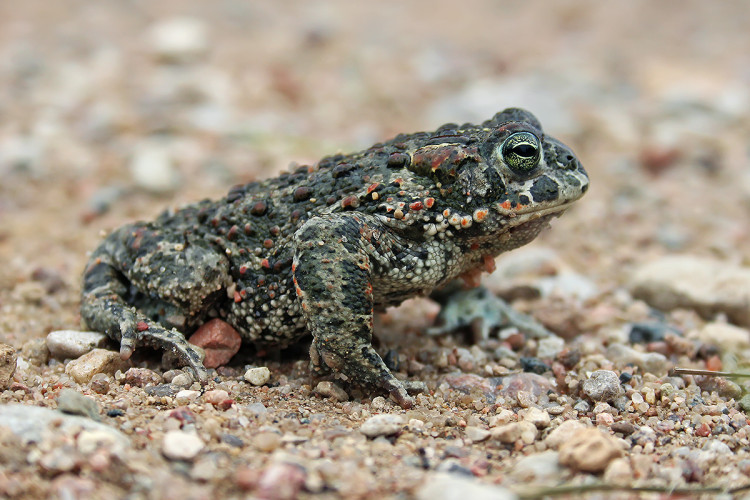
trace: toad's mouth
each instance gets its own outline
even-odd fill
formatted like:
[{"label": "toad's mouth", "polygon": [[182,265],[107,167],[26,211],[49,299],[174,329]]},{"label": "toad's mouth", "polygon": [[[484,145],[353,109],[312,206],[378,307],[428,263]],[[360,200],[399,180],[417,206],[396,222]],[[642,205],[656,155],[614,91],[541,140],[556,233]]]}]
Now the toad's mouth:
[{"label": "toad's mouth", "polygon": [[506,209],[499,205],[495,208],[505,219],[509,228],[515,228],[545,217],[545,222],[550,220],[555,217],[559,217],[563,212],[573,204],[575,200],[569,202],[545,208],[538,209],[534,209],[525,213],[512,209]]}]

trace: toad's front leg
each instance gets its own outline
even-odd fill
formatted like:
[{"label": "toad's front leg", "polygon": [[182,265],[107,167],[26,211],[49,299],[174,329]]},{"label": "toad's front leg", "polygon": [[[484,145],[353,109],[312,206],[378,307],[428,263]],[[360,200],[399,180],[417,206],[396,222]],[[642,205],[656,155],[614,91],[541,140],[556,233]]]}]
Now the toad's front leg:
[{"label": "toad's front leg", "polygon": [[402,407],[411,407],[414,401],[406,392],[425,390],[424,384],[417,382],[402,382],[393,375],[371,345],[373,326],[373,268],[377,257],[383,253],[380,224],[374,217],[362,214],[349,213],[315,217],[306,222],[295,234],[294,278],[297,294],[301,302],[307,325],[314,338],[311,350],[311,360],[314,365],[321,362],[333,370],[343,374],[355,382],[385,389]]}]

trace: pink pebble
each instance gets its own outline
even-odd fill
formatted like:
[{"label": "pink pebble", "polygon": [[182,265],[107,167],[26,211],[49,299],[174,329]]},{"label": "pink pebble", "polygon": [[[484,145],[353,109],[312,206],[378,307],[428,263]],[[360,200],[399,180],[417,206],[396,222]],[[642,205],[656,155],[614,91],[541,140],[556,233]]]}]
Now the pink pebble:
[{"label": "pink pebble", "polygon": [[204,366],[207,368],[215,368],[227,364],[232,357],[238,352],[241,345],[241,338],[238,332],[229,324],[219,319],[214,319],[199,327],[193,335],[189,338],[189,342],[204,349],[206,356],[204,360]]}]

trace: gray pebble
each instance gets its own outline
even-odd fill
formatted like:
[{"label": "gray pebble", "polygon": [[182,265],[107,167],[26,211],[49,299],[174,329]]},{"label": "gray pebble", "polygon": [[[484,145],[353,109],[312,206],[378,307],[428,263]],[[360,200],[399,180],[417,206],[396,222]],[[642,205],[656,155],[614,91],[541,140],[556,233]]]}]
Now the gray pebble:
[{"label": "gray pebble", "polygon": [[47,336],[46,340],[47,348],[51,356],[59,360],[70,359],[76,359],[96,348],[102,348],[106,346],[108,342],[108,337],[104,334],[97,332],[87,331],[62,330],[50,332]]},{"label": "gray pebble", "polygon": [[58,410],[65,413],[73,415],[78,415],[86,417],[96,421],[100,421],[99,408],[97,402],[92,398],[83,395],[72,389],[64,388],[60,393],[57,399]]},{"label": "gray pebble", "polygon": [[360,430],[366,437],[373,438],[380,436],[386,436],[398,433],[402,428],[404,424],[404,420],[402,416],[389,414],[380,414],[369,418],[364,422],[360,428]]},{"label": "gray pebble", "polygon": [[738,266],[727,262],[688,255],[664,257],[644,265],[635,271],[630,287],[634,296],[644,300],[655,308],[666,310],[677,308],[687,308],[696,310],[703,317],[711,319],[718,313],[724,313],[734,323],[746,326],[750,325],[750,308],[746,307],[750,300],[750,268]]},{"label": "gray pebble", "polygon": [[315,388],[315,392],[320,395],[324,397],[334,399],[332,400],[342,402],[347,401],[349,397],[345,390],[333,382],[329,381],[321,381]]},{"label": "gray pebble", "polygon": [[518,497],[507,489],[481,483],[475,479],[460,475],[443,472],[432,472],[427,475],[424,482],[416,491],[415,496],[417,500],[452,500],[461,499],[484,500],[514,500]]},{"label": "gray pebble", "polygon": [[591,374],[590,378],[584,381],[582,385],[583,392],[593,401],[602,401],[607,402],[612,401],[619,396],[622,391],[619,378],[615,372],[607,370],[597,370]]},{"label": "gray pebble", "polygon": [[125,447],[129,447],[129,439],[124,434],[104,424],[96,422],[88,418],[74,415],[67,415],[53,409],[19,404],[0,405],[0,422],[25,442],[41,442],[49,428],[54,434],[79,432],[80,429],[106,432],[113,436],[117,443]]}]

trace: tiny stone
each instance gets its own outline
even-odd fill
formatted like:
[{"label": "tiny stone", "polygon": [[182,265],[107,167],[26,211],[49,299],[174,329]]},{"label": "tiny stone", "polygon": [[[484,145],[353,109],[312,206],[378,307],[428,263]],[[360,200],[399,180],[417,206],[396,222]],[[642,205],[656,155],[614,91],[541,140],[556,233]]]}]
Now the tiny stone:
[{"label": "tiny stone", "polygon": [[733,265],[723,261],[688,255],[676,255],[661,258],[643,265],[633,273],[630,287],[634,296],[661,310],[671,310],[677,308],[693,309],[702,316],[709,319],[715,317],[717,313],[725,313],[733,323],[750,327],[750,309],[746,306],[750,301],[750,268]]},{"label": "tiny stone", "polygon": [[84,430],[76,437],[76,444],[79,452],[87,455],[92,453],[99,448],[103,448],[109,451],[116,447],[120,447],[120,443],[116,436],[113,433],[101,430]]},{"label": "tiny stone", "polygon": [[739,403],[741,407],[746,413],[750,413],[750,394],[746,394],[740,399]]},{"label": "tiny stone", "polygon": [[567,420],[561,424],[551,432],[547,436],[544,441],[548,448],[557,449],[564,443],[571,440],[576,435],[586,428],[584,424],[576,420]]},{"label": "tiny stone", "polygon": [[9,345],[0,343],[0,391],[7,389],[10,385],[17,366],[17,357],[15,349]]},{"label": "tiny stone", "polygon": [[108,342],[108,337],[103,333],[87,331],[62,330],[50,332],[46,338],[46,344],[50,354],[54,358],[61,360],[68,359],[76,359],[96,348],[104,348]]},{"label": "tiny stone", "polygon": [[251,368],[246,371],[244,375],[244,379],[251,384],[255,386],[261,386],[267,383],[270,379],[271,374],[270,370],[266,367],[257,367],[255,368]]},{"label": "tiny stone", "polygon": [[299,493],[305,483],[306,475],[305,469],[300,465],[288,463],[274,463],[265,468],[261,475],[257,485],[257,498],[276,500],[293,500],[299,497]]},{"label": "tiny stone", "polygon": [[277,449],[281,444],[281,436],[275,432],[260,432],[253,437],[252,442],[253,446],[260,451],[265,452],[271,452]]},{"label": "tiny stone", "polygon": [[188,340],[190,343],[202,348],[205,352],[205,357],[203,363],[206,368],[215,368],[227,364],[235,354],[239,351],[242,340],[238,332],[229,324],[217,318],[213,319],[202,325],[192,334]]},{"label": "tiny stone", "polygon": [[664,375],[673,367],[672,363],[663,355],[658,353],[643,353],[622,344],[614,343],[608,346],[606,352],[606,356],[612,361],[619,365],[634,364],[644,371],[658,375]]},{"label": "tiny stone", "polygon": [[172,384],[162,384],[154,386],[147,386],[145,389],[146,394],[153,396],[162,397],[172,397],[176,392],[176,387]]},{"label": "tiny stone", "polygon": [[533,424],[539,429],[545,428],[550,425],[551,420],[549,414],[545,411],[534,407],[530,407],[522,419]]},{"label": "tiny stone", "polygon": [[602,412],[603,413],[600,413],[596,414],[596,424],[599,425],[610,426],[614,423],[614,418],[611,414]]},{"label": "tiny stone", "polygon": [[584,400],[579,400],[573,407],[573,409],[577,411],[579,413],[587,413],[590,411],[590,407],[589,403]]},{"label": "tiny stone", "polygon": [[194,61],[208,50],[209,45],[208,32],[205,24],[199,19],[188,17],[177,17],[157,23],[151,28],[150,37],[153,51],[160,60],[172,63],[185,63]]},{"label": "tiny stone", "polygon": [[560,463],[576,470],[595,473],[603,471],[611,461],[621,456],[623,452],[616,439],[593,428],[587,428],[582,430],[561,445],[559,457]]},{"label": "tiny stone", "polygon": [[110,376],[106,374],[102,373],[96,373],[91,379],[89,383],[89,387],[95,392],[99,394],[105,394],[109,392],[110,386]]},{"label": "tiny stone", "polygon": [[174,460],[183,460],[188,461],[194,459],[204,447],[203,441],[195,434],[177,430],[172,430],[165,433],[162,445],[162,453],[167,459]]},{"label": "tiny stone", "polygon": [[221,441],[234,447],[239,448],[243,447],[244,443],[242,439],[238,437],[231,434],[224,433],[220,435]]},{"label": "tiny stone", "polygon": [[246,407],[247,411],[255,415],[263,415],[269,412],[263,404],[259,402],[255,402],[247,405]]},{"label": "tiny stone", "polygon": [[170,384],[178,388],[185,388],[190,387],[193,383],[193,378],[188,374],[181,372],[173,377]]},{"label": "tiny stone", "polygon": [[215,406],[218,406],[230,399],[228,392],[225,390],[220,389],[216,389],[205,392],[203,396],[203,400],[207,403],[209,403]]},{"label": "tiny stone", "polygon": [[196,401],[200,395],[200,391],[188,390],[180,390],[174,397],[175,403],[179,405],[186,405],[192,403]]},{"label": "tiny stone", "polygon": [[58,410],[67,414],[84,416],[96,421],[100,421],[99,408],[97,402],[92,398],[83,395],[72,389],[66,388],[61,391],[57,398]]},{"label": "tiny stone", "polygon": [[134,386],[143,388],[149,385],[157,385],[163,382],[161,375],[149,369],[133,367],[127,370],[124,375],[124,382]]},{"label": "tiny stone", "polygon": [[402,416],[390,414],[381,414],[370,417],[361,425],[360,430],[364,435],[370,438],[374,438],[378,436],[386,436],[398,433],[404,425],[404,420]]},{"label": "tiny stone", "polygon": [[480,442],[486,440],[490,435],[490,431],[479,427],[471,426],[466,426],[465,431],[466,437],[473,442]]},{"label": "tiny stone", "polygon": [[340,402],[347,401],[349,397],[345,390],[335,383],[330,381],[320,381],[315,388],[315,393],[320,395]]},{"label": "tiny stone", "polygon": [[501,487],[481,483],[472,477],[468,477],[453,473],[436,471],[428,473],[422,485],[418,487],[415,493],[416,500],[452,500],[464,498],[474,500],[514,500],[518,497],[510,491]]},{"label": "tiny stone", "polygon": [[550,370],[549,366],[539,359],[534,357],[521,357],[520,362],[521,366],[524,372],[531,373],[535,373],[540,375]]},{"label": "tiny stone", "polygon": [[38,366],[44,365],[49,361],[50,353],[47,347],[46,339],[42,338],[36,338],[28,340],[24,343],[21,349],[21,353],[24,359],[28,360],[32,364]]},{"label": "tiny stone", "polygon": [[534,424],[526,421],[522,421],[520,422],[515,422],[496,427],[491,430],[491,436],[492,438],[504,443],[514,443],[519,440],[520,440],[526,444],[530,444],[534,442],[538,433],[537,428]]},{"label": "tiny stone", "polygon": [[622,389],[620,385],[620,381],[618,376],[615,372],[607,370],[597,370],[591,374],[590,378],[584,381],[582,385],[583,392],[593,401],[612,401],[621,393]]},{"label": "tiny stone", "polygon": [[750,348],[750,333],[747,329],[724,323],[708,323],[697,332],[697,338],[702,342],[709,345],[715,345],[725,351],[733,351]]},{"label": "tiny stone", "polygon": [[543,359],[554,359],[564,348],[564,339],[557,336],[549,336],[538,340],[537,353],[537,357]]},{"label": "tiny stone", "polygon": [[69,361],[64,371],[73,378],[77,383],[81,384],[88,383],[96,373],[101,373],[112,374],[121,367],[123,363],[118,352],[101,349],[95,349],[70,362]]}]

